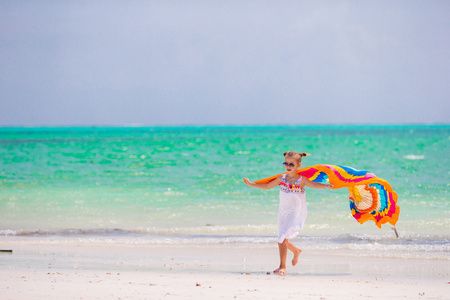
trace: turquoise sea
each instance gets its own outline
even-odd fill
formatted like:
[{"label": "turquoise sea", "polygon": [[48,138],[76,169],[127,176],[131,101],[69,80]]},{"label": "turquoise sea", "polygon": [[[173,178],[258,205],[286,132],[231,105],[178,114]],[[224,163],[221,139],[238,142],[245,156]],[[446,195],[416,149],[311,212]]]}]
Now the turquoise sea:
[{"label": "turquoise sea", "polygon": [[261,247],[276,246],[278,188],[266,191],[249,188],[242,181],[242,176],[255,180],[283,172],[283,153],[287,150],[307,152],[313,155],[303,159],[303,165],[325,164],[344,165],[372,172],[388,181],[397,193],[401,210],[397,228],[401,238],[396,239],[389,223],[378,229],[371,220],[361,225],[350,215],[347,190],[307,190],[308,214],[305,228],[295,240],[296,245],[309,249],[352,249],[368,253],[374,249],[383,255],[395,257],[421,253],[431,258],[450,259],[450,125],[364,126],[347,126],[182,127],[91,127],[69,128],[0,128],[0,240],[13,240],[43,244],[47,243],[106,244],[152,246],[172,246],[183,245],[200,246]]}]

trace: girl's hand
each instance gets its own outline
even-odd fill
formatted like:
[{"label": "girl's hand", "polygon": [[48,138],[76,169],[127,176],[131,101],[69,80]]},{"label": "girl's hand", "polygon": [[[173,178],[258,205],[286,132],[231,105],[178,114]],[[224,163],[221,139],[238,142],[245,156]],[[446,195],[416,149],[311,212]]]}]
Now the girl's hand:
[{"label": "girl's hand", "polygon": [[303,177],[302,182],[303,185],[309,187],[317,189],[330,189],[334,188],[334,185],[332,184],[327,184],[315,182],[310,181],[310,180],[305,177]]},{"label": "girl's hand", "polygon": [[274,179],[274,180],[267,183],[258,183],[252,182],[247,178],[243,178],[244,183],[249,186],[254,188],[263,189],[265,190],[273,188],[279,185],[281,181],[282,176],[281,175]]},{"label": "girl's hand", "polygon": [[253,183],[247,178],[243,178],[245,184],[249,186]]}]

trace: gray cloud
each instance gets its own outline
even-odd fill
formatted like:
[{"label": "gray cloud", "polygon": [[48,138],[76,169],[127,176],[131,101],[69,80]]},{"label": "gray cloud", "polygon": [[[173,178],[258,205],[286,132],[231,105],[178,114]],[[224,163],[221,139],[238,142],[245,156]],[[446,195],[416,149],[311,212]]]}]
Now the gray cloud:
[{"label": "gray cloud", "polygon": [[448,83],[450,38],[448,34],[450,4],[443,1],[333,1],[316,3],[309,1],[151,1],[62,1],[55,3],[19,2],[12,1],[0,4],[0,88],[1,98],[0,125],[112,125],[135,124],[159,125],[196,124],[292,124],[315,123],[449,123],[450,113],[448,97],[450,90]]}]

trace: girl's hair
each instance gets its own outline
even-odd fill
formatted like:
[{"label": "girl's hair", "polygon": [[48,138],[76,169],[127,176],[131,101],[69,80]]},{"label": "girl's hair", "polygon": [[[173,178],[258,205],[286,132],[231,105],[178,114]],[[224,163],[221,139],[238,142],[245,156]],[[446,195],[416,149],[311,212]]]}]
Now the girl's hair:
[{"label": "girl's hair", "polygon": [[302,157],[308,156],[312,154],[310,154],[303,152],[299,153],[295,151],[287,151],[284,153],[284,157],[289,156],[287,157],[292,157],[297,160],[298,163],[301,163]]}]

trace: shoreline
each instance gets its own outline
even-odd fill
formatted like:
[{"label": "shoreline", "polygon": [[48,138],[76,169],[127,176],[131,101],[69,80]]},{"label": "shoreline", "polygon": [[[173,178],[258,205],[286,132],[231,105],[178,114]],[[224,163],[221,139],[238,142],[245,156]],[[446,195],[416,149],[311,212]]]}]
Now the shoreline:
[{"label": "shoreline", "polygon": [[278,265],[278,251],[276,247],[257,248],[216,246],[212,247],[188,246],[169,247],[163,246],[142,247],[132,246],[88,246],[32,245],[5,243],[0,239],[1,247],[13,248],[13,253],[0,253],[0,288],[5,299],[103,299],[107,298],[160,299],[168,297],[178,299],[210,299],[214,298],[269,299],[281,297],[301,297],[305,299],[348,299],[357,297],[378,299],[395,298],[444,299],[450,294],[450,264],[448,260],[435,260],[362,257],[352,250],[339,252],[306,250],[301,254],[299,263],[296,267],[288,266],[288,273],[286,277],[270,274]]}]

